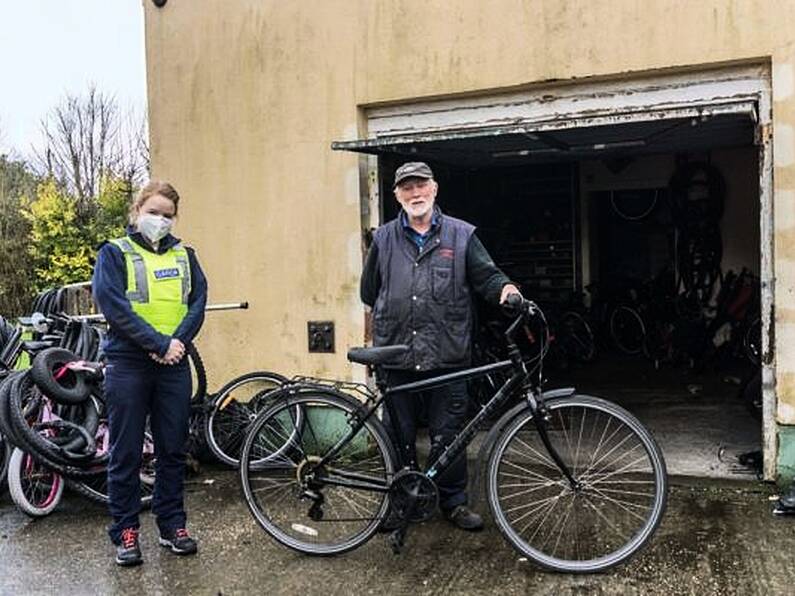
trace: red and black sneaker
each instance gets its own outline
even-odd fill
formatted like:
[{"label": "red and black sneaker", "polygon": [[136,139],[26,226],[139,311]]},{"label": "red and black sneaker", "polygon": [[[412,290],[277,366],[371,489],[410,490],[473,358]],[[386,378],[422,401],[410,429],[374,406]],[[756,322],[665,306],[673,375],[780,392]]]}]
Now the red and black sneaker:
[{"label": "red and black sneaker", "polygon": [[187,529],[183,528],[179,528],[159,536],[159,544],[170,549],[174,553],[180,555],[188,555],[195,554],[198,548],[196,540],[189,536]]},{"label": "red and black sneaker", "polygon": [[121,566],[135,566],[141,564],[143,561],[138,539],[139,529],[130,527],[123,530],[120,535],[120,541],[116,546],[116,553],[115,562]]}]

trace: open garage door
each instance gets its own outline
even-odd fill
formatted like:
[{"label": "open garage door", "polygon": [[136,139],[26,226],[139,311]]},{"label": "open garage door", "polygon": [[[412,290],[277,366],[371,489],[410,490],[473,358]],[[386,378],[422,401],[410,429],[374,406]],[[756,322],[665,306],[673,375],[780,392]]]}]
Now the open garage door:
[{"label": "open garage door", "polygon": [[[563,157],[570,154],[638,148],[648,151],[672,149],[683,137],[699,136],[700,131],[731,135],[738,133],[734,125],[740,121],[752,127],[760,122],[758,110],[769,112],[769,75],[763,67],[745,67],[679,75],[663,75],[641,79],[561,85],[553,88],[538,87],[525,91],[451,100],[434,100],[367,109],[367,138],[335,141],[331,148],[375,154],[393,152],[409,156],[451,151],[453,141],[479,140],[475,154],[463,150],[455,157],[479,162],[537,155]],[[583,136],[575,130],[600,127],[602,131],[590,130]]]},{"label": "open garage door", "polygon": [[372,138],[334,142],[331,148],[380,155],[389,154],[476,167],[492,165],[577,159],[594,155],[639,154],[674,152],[687,147],[688,151],[700,151],[716,146],[738,146],[754,136],[758,119],[755,101],[745,100],[712,105],[680,107],[650,108],[642,112],[616,113],[609,116],[559,117],[551,121],[526,122],[521,124],[484,126],[431,131],[406,131]]},{"label": "open garage door", "polygon": [[[533,231],[519,247],[508,247],[502,261],[526,268],[514,270],[539,295],[554,297],[581,289],[594,279],[611,246],[595,239],[598,230],[622,231],[593,215],[593,205],[615,205],[615,197],[651,196],[666,185],[674,164],[682,155],[701,156],[724,150],[721,159],[742,155],[733,167],[751,171],[757,180],[753,192],[757,264],[755,270],[761,280],[761,355],[764,384],[763,445],[766,478],[772,478],[775,464],[774,387],[774,358],[769,344],[772,302],[772,236],[769,74],[765,66],[744,66],[681,74],[664,74],[628,80],[535,87],[528,90],[453,99],[420,101],[366,108],[366,137],[335,141],[332,149],[354,151],[373,156],[361,160],[363,179],[370,183],[363,191],[364,212],[373,214],[363,227],[375,226],[395,213],[394,201],[379,199],[390,195],[393,171],[402,162],[419,159],[430,162],[450,197],[457,197],[452,213],[474,221],[487,236],[490,225],[500,237],[510,222],[479,217],[480,201],[461,198],[476,188],[488,189],[504,203],[514,199],[533,200],[550,219],[544,229]],[[652,168],[630,184],[630,194],[615,195],[613,187],[601,187],[588,176],[599,178],[597,163],[617,172],[632,162],[651,164]],[[649,249],[648,262],[665,260],[665,254]],[[628,269],[613,259],[610,265]],[[593,256],[598,244],[602,257]],[[670,168],[660,166],[669,158]]]}]

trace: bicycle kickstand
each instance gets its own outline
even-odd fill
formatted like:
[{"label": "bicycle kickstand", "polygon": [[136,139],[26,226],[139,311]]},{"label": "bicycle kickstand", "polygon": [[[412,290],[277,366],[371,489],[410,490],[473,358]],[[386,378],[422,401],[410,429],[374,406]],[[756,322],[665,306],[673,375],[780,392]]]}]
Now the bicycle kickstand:
[{"label": "bicycle kickstand", "polygon": [[402,521],[400,526],[389,534],[388,538],[388,542],[394,554],[399,555],[405,543],[405,539],[407,534],[410,521],[414,514],[416,507],[416,501],[410,502],[410,504]]}]

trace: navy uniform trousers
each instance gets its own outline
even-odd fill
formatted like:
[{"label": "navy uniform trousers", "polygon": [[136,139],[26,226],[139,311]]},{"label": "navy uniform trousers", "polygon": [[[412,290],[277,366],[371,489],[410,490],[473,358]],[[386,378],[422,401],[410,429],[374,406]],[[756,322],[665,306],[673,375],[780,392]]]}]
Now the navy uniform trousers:
[{"label": "navy uniform trousers", "polygon": [[[403,440],[404,445],[399,445],[398,437],[394,436],[388,408],[384,407],[384,423],[394,442],[400,450],[404,463],[417,469],[416,438],[418,423],[424,412],[427,417],[431,446],[429,461],[433,461],[454,438],[467,422],[469,397],[465,380],[430,389],[420,393],[397,393],[389,397]],[[467,463],[466,452],[462,452],[436,480],[439,491],[439,504],[444,511],[467,503]],[[426,379],[452,370],[419,372],[404,370],[387,370],[387,379],[389,387]]]},{"label": "navy uniform trousers", "polygon": [[109,531],[110,539],[118,545],[122,529],[131,527],[138,528],[141,505],[140,471],[146,422],[149,415],[151,435],[154,441],[156,478],[152,506],[160,533],[166,533],[185,526],[186,522],[183,500],[185,461],[185,446],[188,434],[192,380],[187,358],[173,366],[159,364],[150,359],[138,358],[107,357],[105,385],[110,441],[110,455],[108,469],[109,508],[113,521]]}]

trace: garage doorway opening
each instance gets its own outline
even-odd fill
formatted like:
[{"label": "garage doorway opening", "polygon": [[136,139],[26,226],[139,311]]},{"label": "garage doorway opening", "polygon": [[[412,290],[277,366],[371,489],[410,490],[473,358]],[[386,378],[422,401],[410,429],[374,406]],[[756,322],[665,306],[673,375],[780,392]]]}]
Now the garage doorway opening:
[{"label": "garage doorway opening", "polygon": [[[686,104],[632,107],[642,93],[616,94],[608,109],[583,115],[540,112],[535,121],[466,128],[458,121],[443,129],[415,129],[461,116],[461,108],[437,105],[376,111],[370,123],[382,132],[367,140],[338,143],[335,148],[363,151],[378,156],[363,161],[373,183],[367,198],[377,197],[377,217],[370,218],[372,225],[390,220],[399,210],[390,190],[394,171],[404,161],[428,161],[440,185],[438,204],[447,213],[477,225],[479,236],[499,266],[521,286],[525,295],[543,304],[553,322],[555,339],[547,371],[548,387],[571,385],[618,402],[637,415],[658,438],[673,474],[719,477],[753,478],[763,474],[770,479],[775,461],[771,382],[762,397],[762,371],[771,379],[773,372],[764,331],[770,327],[771,298],[759,289],[772,281],[769,138],[764,134],[770,111],[764,74],[755,71],[694,77],[689,85],[676,87]],[[501,322],[500,313],[481,305],[479,343],[488,343]],[[469,109],[479,113],[511,102],[485,101]],[[560,93],[561,102],[573,95],[592,96],[583,91]],[[642,83],[657,93],[665,84]]]}]

